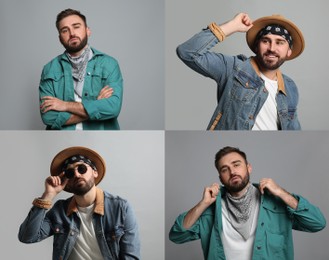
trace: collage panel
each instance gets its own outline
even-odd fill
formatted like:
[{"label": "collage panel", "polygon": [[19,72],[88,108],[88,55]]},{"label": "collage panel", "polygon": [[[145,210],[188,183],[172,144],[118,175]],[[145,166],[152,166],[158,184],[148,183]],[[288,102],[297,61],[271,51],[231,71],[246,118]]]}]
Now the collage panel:
[{"label": "collage panel", "polygon": [[[84,2],[77,0],[68,1],[62,0],[44,2],[39,0],[23,1],[1,0],[0,5],[0,14],[1,18],[0,29],[3,41],[0,48],[1,64],[0,69],[1,87],[0,106],[1,130],[43,130],[47,128],[55,130],[83,128],[89,130],[110,130],[114,129],[131,130],[164,130],[164,0],[118,1],[99,0],[95,2]],[[56,17],[66,9],[76,10],[86,17],[87,31],[76,31],[71,24],[84,24],[81,19],[77,22],[70,23],[71,38],[66,38],[67,29],[61,34],[56,27]],[[88,34],[87,41],[94,55],[88,64],[83,82],[77,73],[72,73],[76,78],[76,92],[72,91],[73,80],[70,76],[70,61],[81,72],[87,58],[87,51],[78,59],[71,53],[71,61],[64,53],[67,47],[75,49],[85,42],[84,34]],[[85,121],[80,110],[76,111],[61,104],[51,107],[49,103],[59,101],[72,102],[80,99],[89,118]],[[64,124],[71,114],[81,116],[68,126]],[[83,127],[75,125],[83,119]],[[80,87],[84,82],[83,93]],[[44,106],[40,107],[46,101]]]},{"label": "collage panel", "polygon": [[[73,192],[78,206],[84,203],[75,195],[84,193],[80,190],[87,186],[93,164],[100,175],[105,170],[104,178],[98,183],[99,179],[95,178],[96,188],[108,193],[104,197],[104,211],[102,215],[97,192],[96,201],[97,214],[95,213],[93,219],[95,229],[99,230],[99,218],[101,219],[102,231],[106,237],[107,249],[103,248],[102,252],[106,254],[108,259],[164,259],[164,133],[159,131],[139,132],[141,131],[101,132],[96,135],[92,132],[66,133],[62,132],[8,131],[1,131],[0,136],[0,146],[3,170],[1,196],[3,203],[3,213],[0,218],[2,234],[5,238],[2,249],[3,259],[60,259],[60,254],[64,254],[65,260],[72,245],[72,239],[76,237],[78,225],[77,215],[64,213],[67,203],[62,201],[71,197]],[[52,206],[48,204],[48,200],[39,199],[46,193],[45,179],[49,185],[50,172],[56,172],[56,169],[64,170],[64,177],[60,174],[60,179],[65,187],[53,200]],[[46,219],[41,225],[40,233],[36,234],[38,230],[38,219],[49,206],[53,208],[47,212]],[[84,160],[75,163],[73,153],[77,153],[91,160],[91,164]],[[75,178],[65,177],[70,175],[68,169],[74,169]],[[64,166],[67,155],[70,157],[68,165]],[[80,170],[82,164],[86,166],[87,172]],[[92,244],[87,242],[90,252],[95,253],[91,248]],[[100,245],[104,246],[105,240],[102,236]],[[30,221],[23,222],[29,214]],[[52,251],[57,257],[52,258]],[[52,182],[53,187],[59,187]],[[33,203],[33,210],[29,213]],[[37,242],[40,238],[45,240]],[[78,259],[90,259],[84,257]]]},{"label": "collage panel", "polygon": [[[252,128],[294,130],[329,130],[329,124],[325,113],[329,108],[326,100],[329,90],[326,86],[326,66],[325,61],[328,55],[322,51],[326,48],[325,44],[327,35],[319,37],[314,28],[324,32],[328,23],[326,16],[327,2],[320,0],[316,4],[306,1],[302,3],[298,0],[280,1],[265,1],[260,0],[232,1],[219,0],[193,1],[184,0],[180,1],[166,0],[166,98],[165,102],[166,130],[248,130]],[[286,27],[293,38],[293,42],[285,43],[287,49],[288,43],[292,51],[272,48],[265,53],[263,48],[265,42],[258,42],[260,34],[255,37],[256,31],[261,32],[268,24]],[[262,126],[259,118],[265,105],[269,105],[272,125]],[[272,75],[263,72],[269,72],[266,67],[281,65],[279,69],[283,75],[285,90],[281,81]],[[238,13],[245,16],[237,26],[226,27],[222,25],[239,17]],[[255,57],[261,73],[251,68],[256,64],[248,62],[250,57]],[[268,89],[280,90],[276,100]],[[264,38],[279,36],[276,28],[273,27],[272,35]],[[276,105],[279,115],[278,119],[273,107]],[[262,80],[268,85],[265,90]],[[257,61],[263,60],[266,66]],[[261,46],[255,49],[255,43]],[[264,98],[272,97],[272,106],[269,98]],[[255,21],[254,27],[250,26]],[[285,59],[284,63],[280,64]]]},{"label": "collage panel", "polygon": [[[325,132],[272,133],[260,132],[223,132],[216,134],[209,132],[198,132],[166,131],[166,205],[165,209],[166,251],[166,259],[224,259],[223,252],[227,250],[227,259],[248,259],[247,254],[254,252],[256,259],[298,259],[302,260],[315,259],[326,260],[329,254],[327,243],[329,236],[329,231],[325,226],[329,216],[329,208],[326,194],[329,181],[326,163],[329,159],[329,134]],[[242,254],[237,250],[242,236],[248,241],[254,242],[251,249],[246,244]],[[244,161],[243,156],[227,147],[236,148],[245,153],[247,162]],[[220,174],[215,167],[215,156],[218,152],[217,164]],[[248,185],[247,174],[252,185]],[[298,204],[294,211],[296,204],[288,204],[293,201]],[[185,213],[193,208],[192,214]],[[261,203],[257,215],[257,205]],[[234,198],[242,199],[242,203],[238,204],[239,200]],[[253,222],[246,221],[253,218]],[[291,201],[287,202],[288,197]]]}]

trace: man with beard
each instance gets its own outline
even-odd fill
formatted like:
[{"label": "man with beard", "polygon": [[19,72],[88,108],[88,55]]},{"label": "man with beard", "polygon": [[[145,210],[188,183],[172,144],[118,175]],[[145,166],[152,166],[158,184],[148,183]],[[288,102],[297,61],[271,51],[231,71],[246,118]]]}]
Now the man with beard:
[{"label": "man with beard", "polygon": [[[89,260],[106,259],[140,259],[140,244],[137,224],[132,210],[127,201],[102,190],[96,186],[104,178],[106,166],[103,158],[93,150],[83,147],[70,147],[58,153],[54,158],[50,167],[51,175],[45,181],[45,190],[41,197],[35,199],[32,207],[27,217],[21,225],[18,236],[20,241],[26,243],[38,242],[50,236],[54,236],[53,251],[53,259],[73,260],[82,259]],[[67,200],[58,200],[52,207],[52,202],[59,193],[64,190],[74,194]]]},{"label": "man with beard", "polygon": [[[279,68],[285,61],[293,59],[300,55],[304,49],[304,39],[302,34],[295,24],[279,15],[263,17],[253,22],[246,13],[240,13],[231,20],[220,25],[213,23],[177,48],[177,53],[180,59],[188,66],[197,72],[216,81],[217,85],[217,97],[218,105],[206,130],[301,130],[297,114],[298,92],[296,85],[290,78],[280,72]],[[214,46],[236,32],[245,32],[248,45],[257,56],[248,58],[243,55],[229,56],[209,51]]]},{"label": "man with beard", "polygon": [[224,147],[215,155],[215,167],[217,168],[222,186],[216,183],[204,189],[203,198],[196,206],[179,216],[170,231],[169,238],[176,243],[182,243],[194,240],[201,239],[204,258],[209,260],[222,259],[242,260],[259,259],[293,259],[294,251],[293,246],[292,229],[310,232],[316,232],[321,230],[326,226],[326,221],[320,210],[300,195],[291,194],[276,184],[272,179],[266,178],[260,180],[259,184],[250,184],[249,178],[252,168],[247,159],[246,154],[237,148],[231,147]]},{"label": "man with beard", "polygon": [[91,34],[91,29],[87,26],[86,17],[77,10],[67,9],[57,15],[56,25],[59,35],[59,39],[66,50],[63,54],[58,56],[44,66],[42,73],[39,87],[40,105],[40,110],[42,119],[48,130],[118,130],[120,127],[117,119],[121,110],[122,98],[122,84],[123,80],[118,63],[115,59],[89,46],[88,42],[88,38]]}]

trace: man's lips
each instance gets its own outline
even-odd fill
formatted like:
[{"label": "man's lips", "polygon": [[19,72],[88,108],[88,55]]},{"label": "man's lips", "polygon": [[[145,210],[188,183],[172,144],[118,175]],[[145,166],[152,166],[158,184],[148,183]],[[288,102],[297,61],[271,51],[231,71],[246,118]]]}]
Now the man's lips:
[{"label": "man's lips", "polygon": [[242,179],[238,176],[234,176],[229,180],[232,182],[234,182],[240,179]]}]

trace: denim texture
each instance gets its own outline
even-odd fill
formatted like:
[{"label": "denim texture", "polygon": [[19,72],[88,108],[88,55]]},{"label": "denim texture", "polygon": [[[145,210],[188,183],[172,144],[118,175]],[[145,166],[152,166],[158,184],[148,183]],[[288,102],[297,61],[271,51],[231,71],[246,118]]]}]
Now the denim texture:
[{"label": "denim texture", "polygon": [[[253,255],[252,260],[266,259],[268,260],[285,259],[290,260],[294,259],[294,253],[292,229],[301,231],[312,232],[316,232],[321,230],[326,226],[326,221],[320,210],[302,197],[297,195],[293,195],[299,202],[296,211],[287,206],[279,199],[265,192],[261,197],[261,201],[253,250]],[[175,223],[171,229],[169,235],[170,240],[178,244],[200,239],[204,255],[204,259],[211,260],[219,259],[224,260],[226,259],[223,246],[220,235],[222,228],[221,199],[225,192],[225,188],[221,188],[221,192],[217,197],[216,202],[206,209],[194,225],[189,229],[183,228],[183,222],[187,212],[184,213],[177,217]],[[258,188],[258,184],[254,185]]]},{"label": "denim texture", "polygon": [[[140,245],[138,227],[133,211],[127,201],[117,196],[112,195],[99,189],[98,196],[104,196],[104,198],[95,209],[93,216],[93,222],[98,244],[105,260],[116,259],[140,259]],[[73,197],[66,200],[58,200],[55,204],[48,212],[44,209],[33,206],[28,215],[20,227],[18,236],[20,241],[24,243],[36,243],[53,235],[53,260],[65,260],[69,257],[79,233],[80,221],[78,214],[70,209],[71,201]]]},{"label": "denim texture", "polygon": [[[177,47],[177,55],[185,64],[195,71],[216,81],[217,85],[217,106],[206,130],[251,130],[255,122],[256,118],[268,95],[264,82],[257,71],[258,69],[253,57],[248,58],[243,55],[233,56],[229,56],[210,51],[219,41],[209,29],[205,29]],[[276,98],[277,104],[278,115],[280,123],[279,130],[300,130],[301,128],[297,115],[298,93],[297,87],[291,78],[279,72],[278,76],[282,78],[283,91],[279,91]]]},{"label": "denim texture", "polygon": [[[123,92],[123,81],[120,69],[118,63],[114,58],[92,48],[93,54],[93,58],[88,62],[84,82],[82,104],[88,115],[89,119],[83,122],[83,130],[119,130],[118,117],[121,109]],[[39,95],[40,99],[45,96],[50,96],[55,97],[64,101],[69,101],[74,102],[74,86],[72,74],[72,68],[70,62],[65,53],[58,56],[44,66],[41,77],[39,88]],[[41,114],[42,121],[46,125],[48,130],[74,130],[76,125],[65,125],[65,123],[70,117],[72,113],[66,112],[61,112],[52,110]],[[111,97],[103,99],[96,100],[102,88],[109,85],[114,91]]]}]

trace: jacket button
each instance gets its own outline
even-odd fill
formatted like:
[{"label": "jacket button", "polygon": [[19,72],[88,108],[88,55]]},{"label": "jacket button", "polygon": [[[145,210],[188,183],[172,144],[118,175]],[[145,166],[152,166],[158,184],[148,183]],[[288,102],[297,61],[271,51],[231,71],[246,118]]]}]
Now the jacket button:
[{"label": "jacket button", "polygon": [[86,96],[88,96],[88,93],[83,94]]},{"label": "jacket button", "polygon": [[59,228],[56,228],[55,231],[57,234],[59,232]]},{"label": "jacket button", "polygon": [[261,246],[257,246],[257,249],[260,250],[261,248]]},{"label": "jacket button", "polygon": [[90,76],[92,74],[89,72],[87,72],[87,75]]},{"label": "jacket button", "polygon": [[254,119],[253,115],[249,115],[249,119],[252,120]]}]

